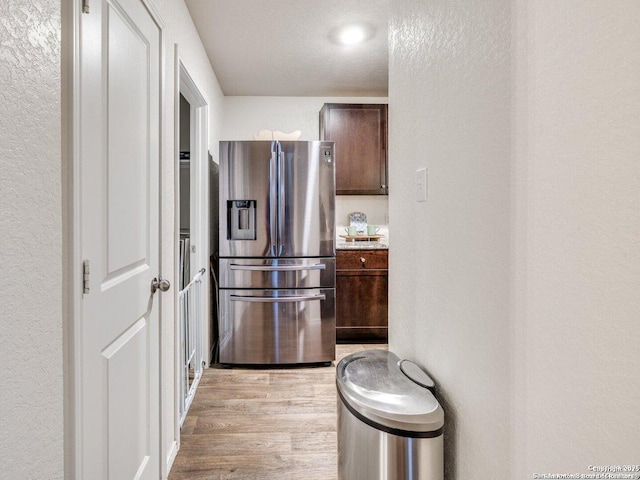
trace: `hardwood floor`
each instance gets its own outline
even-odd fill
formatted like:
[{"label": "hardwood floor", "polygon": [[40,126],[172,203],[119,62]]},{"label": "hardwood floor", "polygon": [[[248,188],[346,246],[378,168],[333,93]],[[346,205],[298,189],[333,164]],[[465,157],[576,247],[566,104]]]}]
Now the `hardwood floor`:
[{"label": "hardwood floor", "polygon": [[[335,366],[326,367],[287,369],[206,369],[181,433],[181,446],[168,480],[231,480],[252,479],[303,480],[337,480],[337,462]],[[336,349],[336,363],[345,356],[356,351],[388,347],[385,345],[338,345]]]}]

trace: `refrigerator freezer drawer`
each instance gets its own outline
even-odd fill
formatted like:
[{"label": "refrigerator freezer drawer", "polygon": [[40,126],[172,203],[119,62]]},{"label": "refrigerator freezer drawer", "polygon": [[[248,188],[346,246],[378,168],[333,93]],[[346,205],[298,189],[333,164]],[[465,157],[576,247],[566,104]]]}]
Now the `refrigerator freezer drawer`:
[{"label": "refrigerator freezer drawer", "polygon": [[335,258],[308,258],[288,259],[284,258],[276,259],[259,258],[253,259],[234,259],[222,258],[220,262],[220,288],[331,288],[335,287]]},{"label": "refrigerator freezer drawer", "polygon": [[220,290],[221,309],[220,322],[220,364],[261,365],[288,364],[322,363],[334,361],[335,355],[335,289],[305,289],[303,290]]}]

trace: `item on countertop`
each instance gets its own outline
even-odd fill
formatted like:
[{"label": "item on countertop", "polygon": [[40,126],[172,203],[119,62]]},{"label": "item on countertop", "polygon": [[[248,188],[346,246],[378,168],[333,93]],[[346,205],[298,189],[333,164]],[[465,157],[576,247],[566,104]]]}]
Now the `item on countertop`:
[{"label": "item on countertop", "polygon": [[356,226],[352,226],[354,225],[347,227],[345,227],[345,232],[350,236],[356,235],[357,231]]},{"label": "item on countertop", "polygon": [[367,228],[367,234],[369,235],[373,235],[377,234],[381,227],[373,225],[368,225]]},{"label": "item on countertop", "polygon": [[356,226],[356,233],[366,233],[367,229],[367,217],[365,213],[361,212],[353,212],[349,214],[349,218],[350,226]]},{"label": "item on countertop", "polygon": [[346,242],[357,242],[366,241],[377,242],[385,236],[376,234],[377,235],[368,235],[365,233],[359,233],[355,235],[339,235],[340,237],[345,239]]}]

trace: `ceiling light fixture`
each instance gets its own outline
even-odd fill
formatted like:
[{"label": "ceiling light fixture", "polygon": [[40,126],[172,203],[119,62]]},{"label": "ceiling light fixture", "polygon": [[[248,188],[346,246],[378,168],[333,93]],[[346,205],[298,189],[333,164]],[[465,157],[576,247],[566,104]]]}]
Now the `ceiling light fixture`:
[{"label": "ceiling light fixture", "polygon": [[345,46],[352,46],[366,41],[373,37],[375,33],[375,30],[372,26],[363,24],[349,24],[333,29],[329,37],[336,43]]},{"label": "ceiling light fixture", "polygon": [[349,25],[343,29],[339,36],[340,42],[345,45],[354,45],[362,42],[365,37],[365,33],[363,28],[359,25]]}]

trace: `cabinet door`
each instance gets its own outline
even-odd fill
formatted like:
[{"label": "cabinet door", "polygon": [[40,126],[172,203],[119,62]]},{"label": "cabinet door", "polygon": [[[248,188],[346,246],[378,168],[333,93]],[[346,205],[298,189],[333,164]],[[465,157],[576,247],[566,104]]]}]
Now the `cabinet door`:
[{"label": "cabinet door", "polygon": [[336,338],[338,342],[387,342],[388,308],[388,270],[371,269],[358,271],[351,270],[337,271],[336,276]]},{"label": "cabinet door", "polygon": [[338,342],[387,342],[388,318],[388,252],[384,250],[338,250],[336,257],[336,338]]},{"label": "cabinet door", "polygon": [[351,194],[384,195],[388,194],[387,181],[387,104],[326,104],[322,107],[320,122],[320,133],[321,139],[335,142],[336,182],[336,194]]}]

